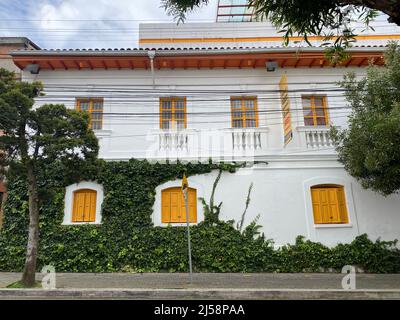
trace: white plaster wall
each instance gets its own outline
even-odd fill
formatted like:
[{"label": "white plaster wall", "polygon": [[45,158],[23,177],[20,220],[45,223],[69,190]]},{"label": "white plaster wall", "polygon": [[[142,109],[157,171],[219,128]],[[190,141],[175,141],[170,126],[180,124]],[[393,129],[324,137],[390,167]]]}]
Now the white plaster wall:
[{"label": "white plaster wall", "polygon": [[[258,96],[259,127],[268,129],[268,133],[263,135],[263,148],[253,156],[274,155],[284,153],[305,151],[304,140],[296,128],[304,125],[301,94],[327,94],[330,119],[334,125],[345,126],[348,111],[341,91],[331,91],[338,88],[335,83],[341,80],[344,73],[351,70],[362,76],[366,70],[362,68],[300,68],[296,69],[283,69],[273,72],[258,69],[174,70],[156,70],[156,85],[153,90],[150,71],[142,70],[41,71],[36,77],[24,72],[24,78],[44,82],[46,96],[36,99],[37,106],[47,103],[62,103],[71,108],[75,108],[75,98],[84,97],[104,97],[103,129],[96,133],[100,141],[100,156],[106,159],[151,158],[148,151],[155,145],[154,132],[159,129],[159,116],[140,116],[131,114],[159,113],[159,98],[170,96],[187,96],[187,117],[188,129],[195,133],[211,131],[211,136],[224,136],[231,127],[230,96],[241,95]],[[287,74],[291,99],[292,123],[294,138],[287,147],[283,149],[283,130],[281,109],[278,83],[283,72]],[[202,157],[206,159],[221,148],[218,141],[208,150],[194,145],[186,158]],[[185,93],[194,90],[202,90],[206,93]],[[332,153],[332,149],[316,153]]]},{"label": "white plaster wall", "polygon": [[[64,103],[72,109],[75,105],[75,97],[104,97],[104,112],[123,113],[147,112],[159,113],[159,96],[178,96],[191,89],[240,91],[247,95],[257,95],[259,112],[260,125],[268,128],[265,145],[256,159],[267,161],[269,165],[261,165],[257,168],[242,170],[235,174],[224,173],[216,192],[216,202],[223,201],[221,218],[239,220],[243,211],[248,187],[253,182],[252,199],[245,222],[247,224],[260,214],[259,221],[267,238],[273,239],[277,245],[293,242],[297,235],[304,235],[308,238],[329,245],[353,240],[356,235],[367,232],[374,240],[378,237],[389,239],[400,238],[400,196],[383,197],[373,192],[364,190],[348,175],[337,161],[333,150],[314,151],[306,148],[300,133],[294,129],[304,125],[300,94],[326,93],[326,89],[338,88],[333,83],[342,79],[343,73],[352,70],[360,77],[366,71],[362,68],[300,68],[280,70],[270,73],[265,70],[234,70],[230,69],[202,70],[184,70],[156,71],[156,85],[153,90],[150,70],[64,71],[42,71],[36,76],[24,73],[24,80],[38,80],[43,82],[47,95],[37,100],[37,106],[46,103]],[[103,130],[96,133],[100,140],[100,157],[109,160],[125,160],[131,158],[145,158],[152,141],[147,139],[147,135],[160,126],[158,117],[150,117],[139,122],[126,115],[109,117],[104,115]],[[313,225],[306,182],[311,179],[327,179],[326,184],[338,178],[346,187],[346,195],[350,214],[351,226],[343,227],[317,228]],[[206,112],[201,116],[188,115],[188,128],[192,130],[204,130],[213,129],[222,134],[230,127],[230,93],[207,93],[206,98],[220,101],[201,101],[205,95],[187,94],[187,112]],[[277,90],[282,72],[286,72],[288,78],[292,111],[293,140],[287,147],[283,148],[283,133],[280,102],[278,93],[269,93],[268,90]],[[329,115],[333,125],[346,126],[346,112],[343,93],[328,91]],[[216,172],[202,176],[190,177],[189,182],[198,187],[198,195],[209,199]],[[155,204],[153,220],[156,225],[159,213],[159,198]],[[133,85],[137,90],[128,94],[120,91]],[[210,113],[223,109],[226,113],[219,116]],[[168,183],[180,185],[179,181]],[[199,218],[203,208],[198,209]],[[161,189],[156,189],[159,197]],[[99,188],[98,201],[101,199]],[[66,204],[71,201],[66,197]]]},{"label": "white plaster wall", "polygon": [[[247,225],[260,214],[259,222],[266,237],[274,240],[276,246],[294,242],[297,235],[303,235],[308,239],[321,242],[326,245],[332,246],[338,243],[349,243],[358,235],[367,233],[373,241],[380,237],[386,240],[400,239],[400,196],[385,198],[373,192],[362,189],[342,168],[320,169],[306,167],[298,168],[280,168],[261,165],[251,169],[242,169],[234,174],[224,172],[215,192],[215,204],[223,201],[220,218],[224,220],[235,220],[235,225],[240,219],[245,207],[245,203],[249,186],[253,182],[253,189],[250,197],[251,201],[243,225]],[[346,203],[349,214],[349,224],[345,225],[319,226],[314,225],[309,186],[321,183],[338,183],[345,186]],[[217,175],[216,171],[208,174],[189,177],[189,186],[198,189],[198,196],[204,197],[208,204],[213,183]],[[182,181],[176,180],[159,186],[156,191],[156,201],[154,206],[153,219],[155,225],[160,225],[161,209],[161,190],[173,186],[179,186]],[[203,209],[198,202],[199,221],[202,221],[201,214]]]}]

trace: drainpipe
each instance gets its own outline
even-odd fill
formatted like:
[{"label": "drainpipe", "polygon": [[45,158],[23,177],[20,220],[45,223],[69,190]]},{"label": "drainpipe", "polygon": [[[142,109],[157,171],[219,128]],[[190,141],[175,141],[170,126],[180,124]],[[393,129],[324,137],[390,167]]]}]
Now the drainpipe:
[{"label": "drainpipe", "polygon": [[150,64],[151,70],[152,78],[153,90],[155,87],[155,75],[154,64],[154,60],[156,52],[156,51],[152,50],[154,51],[148,51],[148,56],[150,60]]}]

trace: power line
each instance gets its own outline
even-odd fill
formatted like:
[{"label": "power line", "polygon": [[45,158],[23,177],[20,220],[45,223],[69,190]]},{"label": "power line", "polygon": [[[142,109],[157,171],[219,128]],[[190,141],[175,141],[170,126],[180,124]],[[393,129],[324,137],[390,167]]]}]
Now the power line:
[{"label": "power line", "polygon": [[[101,93],[104,97],[108,94],[116,95],[116,93],[121,94],[117,97],[138,97],[140,93],[144,93],[155,94],[154,96],[159,96],[163,94],[183,95],[187,95],[191,96],[216,94],[223,95],[235,94],[244,95],[260,94],[262,95],[271,94],[275,94],[283,92],[294,93],[312,93],[316,91],[315,89],[294,89],[285,91],[277,90],[270,90],[266,89],[262,90],[246,90],[224,91],[194,91],[186,90],[182,91],[176,90],[163,90],[153,91],[155,90],[147,91],[146,89],[138,90],[118,90],[96,89],[82,90],[76,89],[72,92],[69,90],[45,90],[42,92],[47,93],[47,97],[57,97],[61,96],[53,93],[69,93],[63,96],[69,96],[73,95],[77,93]],[[345,89],[336,88],[338,89],[318,89],[318,92],[323,93],[340,93],[345,92]],[[224,101],[230,99],[228,98],[222,100]],[[149,97],[149,94],[144,96]]]},{"label": "power line", "polygon": [[[265,128],[269,128],[273,126],[283,126],[283,122],[276,122],[274,123],[268,123],[268,125],[264,127],[240,128],[225,127],[221,128],[188,128],[182,129],[183,133],[186,130],[197,130],[205,132],[210,131],[210,132],[219,131],[235,130],[236,129],[238,130],[243,129],[253,129],[256,131]],[[127,137],[125,138],[134,137],[149,137],[158,135],[163,133],[163,129],[158,128],[150,128],[148,133],[146,134],[138,134],[116,135],[111,135],[107,138],[120,138]],[[333,117],[331,117],[335,119],[339,119],[348,118],[345,114],[340,116]],[[158,123],[152,122],[154,123],[147,123],[143,125],[147,125],[151,124],[154,125]],[[153,130],[161,130],[158,132],[153,132],[155,133],[150,132]],[[216,122],[219,123],[226,123],[226,121],[222,121],[220,122]],[[168,134],[168,129],[164,132]],[[312,125],[310,128],[311,132],[312,130]],[[208,122],[201,122],[204,123],[210,123]],[[176,133],[173,130],[172,133]],[[317,127],[316,130],[318,130]],[[190,135],[190,133],[187,134]],[[198,124],[200,123],[195,123]]]},{"label": "power line", "polygon": [[[46,97],[38,98],[35,101],[53,101],[58,103],[63,102],[70,104],[75,102],[76,100],[93,98],[94,99],[107,99],[107,104],[112,105],[132,105],[136,104],[151,105],[159,104],[159,98],[169,98],[173,97],[180,98],[186,98],[187,102],[187,106],[189,106],[193,103],[198,103],[207,102],[209,106],[216,105],[226,102],[230,102],[236,98],[247,97],[254,97],[254,95],[248,94],[246,95],[234,94],[230,97],[218,99],[214,98],[204,98],[188,99],[193,96],[188,95],[184,96],[168,95],[160,95],[152,97],[150,96],[129,96],[131,95],[123,96],[122,95],[116,96],[110,96],[102,95],[101,97],[97,95],[92,95],[90,98],[86,95],[70,94],[72,95],[47,95]],[[280,102],[281,98],[277,96],[259,96],[254,98],[256,98],[258,102]],[[330,98],[330,100],[338,100],[342,101],[344,97],[343,95],[316,94],[313,96],[320,97]],[[301,99],[310,96],[310,94],[305,94],[298,98]],[[297,100],[297,98],[298,97],[288,96],[292,100]]]},{"label": "power line", "polygon": [[[95,75],[88,76],[84,76],[81,74],[73,76],[69,76],[64,74],[60,79],[53,75],[47,76],[41,73],[34,79],[40,81],[41,79],[54,81],[59,80],[66,80],[71,79],[75,81],[80,80],[93,80],[93,78],[98,72],[101,76],[101,80],[115,80],[119,79],[124,80],[138,80],[133,78],[132,77],[132,73],[139,70],[125,70],[126,73],[130,73],[125,76],[112,74],[119,69],[110,69],[112,70],[91,71]],[[221,72],[232,71],[234,77],[236,72],[242,74],[251,73],[251,76],[246,75],[250,78],[257,78],[278,80],[275,74],[270,74],[265,70],[255,69],[251,68],[247,69],[221,69],[216,68],[213,73]],[[188,75],[182,74],[171,76],[163,74],[156,69],[156,80],[175,79],[193,79],[194,75],[192,74]],[[319,72],[311,73],[316,70],[322,71],[320,68],[314,70],[312,69],[306,68],[307,72],[307,76],[311,77],[312,76],[328,77],[339,76],[342,78],[336,82],[341,82],[343,76],[343,72],[338,71],[338,73],[324,75]],[[210,74],[202,77],[206,79],[221,79],[225,81],[228,80],[226,75],[214,75]],[[148,70],[140,69],[139,72],[148,74],[148,76],[141,75],[141,79],[152,79],[149,68]],[[290,78],[304,78],[304,74],[291,74]],[[297,82],[300,84],[321,83],[318,81],[313,82],[310,81],[306,82]],[[65,83],[65,85],[75,85],[78,86],[89,85],[88,83],[77,85],[74,83]],[[188,85],[182,84],[172,84],[175,86],[197,86],[197,84]],[[192,69],[196,69],[196,72],[206,72],[210,73],[210,70],[197,70],[197,68],[190,68]],[[64,51],[54,51],[54,54],[62,55]],[[226,86],[230,85],[241,86],[235,83],[231,84],[227,83]],[[258,85],[275,85],[273,84],[263,83]],[[333,69],[332,67],[331,71],[341,70],[337,68]],[[196,74],[196,79],[203,78]],[[185,70],[180,70],[179,74],[185,72]],[[207,84],[209,86],[213,88],[214,84]],[[289,85],[296,82],[288,82]],[[299,72],[304,69],[298,68]],[[59,86],[64,85],[64,83],[60,83]],[[262,74],[253,74],[256,72]],[[111,74],[109,76],[105,75],[109,73]],[[91,84],[95,86],[99,84]],[[360,68],[356,68],[355,69],[360,70]],[[124,71],[118,70],[122,73]],[[151,86],[149,83],[147,86]]]},{"label": "power line", "polygon": [[[138,87],[141,91],[142,87],[151,87],[154,85],[146,84],[112,84],[112,83],[104,85],[104,84],[87,83],[83,84],[69,83],[58,84],[54,84],[48,83],[50,84],[46,84],[46,87],[76,87],[81,88],[85,86],[90,87],[94,86],[98,88],[116,87]],[[218,86],[227,86],[227,84],[211,84],[213,85],[208,84],[182,85],[177,86],[196,86],[194,87],[203,86],[213,87]],[[239,85],[266,86],[275,86],[278,84],[273,84],[257,83],[253,84],[249,83],[242,83]],[[288,82],[288,85],[299,84],[305,85],[309,85],[314,82],[296,82],[290,81],[292,82]],[[325,84],[337,84],[338,81],[318,81],[318,85]],[[156,87],[163,86],[171,86],[171,84],[157,84]],[[351,82],[346,82],[349,83]]]},{"label": "power line", "polygon": [[[159,99],[132,99],[124,98],[118,100],[116,99],[112,100],[108,100],[106,105],[111,106],[115,105],[116,106],[136,107],[141,105],[145,107],[154,106],[159,106]],[[209,106],[210,107],[214,106],[218,108],[227,106],[227,105],[231,106],[231,102],[230,99],[192,99],[187,102],[186,106],[189,108],[195,106],[200,108]],[[58,98],[59,97],[50,97],[38,99],[35,101],[42,103],[64,103],[70,105],[75,105],[76,99],[79,100],[80,96],[72,95],[71,96]],[[281,99],[277,97],[259,97],[257,101],[260,102],[270,102],[281,105],[280,104]],[[337,102],[341,103],[344,97],[340,96],[323,96],[326,98],[330,98],[328,105],[332,105]],[[297,100],[297,98],[291,97],[291,100]],[[162,96],[162,98],[169,98],[169,96]],[[258,106],[259,110],[263,107]],[[86,95],[82,100],[87,98]],[[107,97],[103,97],[101,98],[107,99]],[[304,97],[298,99],[305,99]]]},{"label": "power line", "polygon": [[[128,119],[125,117],[122,122],[118,122],[110,121],[111,119],[107,119],[109,125],[126,126],[126,125],[131,126],[139,126],[145,125],[143,126],[157,125],[160,123],[160,119],[155,116],[151,122],[150,119],[140,118],[132,119]],[[231,122],[231,117],[224,120],[215,120],[215,119],[204,121],[188,120],[187,122],[190,126],[200,124],[226,124]],[[278,125],[282,125],[284,124],[283,120],[281,116],[277,117],[267,117],[262,119],[258,118],[258,123],[262,120],[267,122],[267,127]],[[349,117],[349,112],[337,112],[329,116],[329,120],[340,119]],[[219,128],[220,130],[233,129],[231,128]],[[218,128],[208,128],[206,129],[214,130]],[[294,117],[292,114],[292,118],[297,118],[299,117]],[[274,120],[273,123],[269,121]],[[280,121],[274,121],[278,119]],[[190,129],[196,129],[195,127]],[[103,124],[104,126],[104,119]],[[112,119],[113,120],[117,119]]]},{"label": "power line", "polygon": [[[227,115],[231,115],[231,113],[245,113],[272,114],[277,113],[281,114],[285,112],[281,110],[255,110],[257,111],[249,110],[243,111],[239,110],[237,111],[228,111],[206,112],[191,112],[181,113],[187,116],[198,115],[210,116]],[[126,112],[120,113],[102,112],[92,112],[96,114],[101,114],[107,116],[120,116],[139,117],[137,118],[144,117],[142,118],[164,115],[166,114],[166,112],[142,113],[130,113]],[[341,110],[345,109],[346,110],[351,109],[351,107],[332,107],[328,110]],[[291,111],[302,111],[305,109],[292,108]],[[318,109],[323,109],[322,107]]]},{"label": "power line", "polygon": [[[338,86],[327,87],[311,88],[297,88],[285,90],[277,89],[224,89],[225,90],[217,89],[207,89],[205,90],[199,89],[155,88],[157,89],[149,88],[123,88],[123,85],[119,88],[94,87],[90,88],[74,87],[76,88],[71,87],[68,88],[64,86],[49,86],[45,85],[43,91],[46,92],[89,92],[112,93],[144,93],[142,92],[151,93],[157,93],[164,94],[162,93],[185,94],[206,94],[219,93],[223,94],[230,93],[245,93],[249,94],[254,93],[277,93],[286,92],[290,93],[303,92],[342,92],[346,90]],[[269,86],[277,86],[277,84]],[[196,85],[192,86],[196,88]],[[73,88],[73,90],[69,89]]]}]

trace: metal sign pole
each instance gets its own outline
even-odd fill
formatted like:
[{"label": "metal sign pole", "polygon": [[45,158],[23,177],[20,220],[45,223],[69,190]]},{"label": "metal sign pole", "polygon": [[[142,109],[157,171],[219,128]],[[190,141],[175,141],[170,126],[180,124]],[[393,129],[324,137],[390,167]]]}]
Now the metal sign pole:
[{"label": "metal sign pole", "polygon": [[188,198],[188,188],[184,188],[183,190],[183,194],[185,203],[186,217],[187,227],[187,231],[188,251],[189,265],[190,279],[191,284],[193,280],[192,268],[192,264],[191,247],[191,241],[190,230],[189,217]]}]

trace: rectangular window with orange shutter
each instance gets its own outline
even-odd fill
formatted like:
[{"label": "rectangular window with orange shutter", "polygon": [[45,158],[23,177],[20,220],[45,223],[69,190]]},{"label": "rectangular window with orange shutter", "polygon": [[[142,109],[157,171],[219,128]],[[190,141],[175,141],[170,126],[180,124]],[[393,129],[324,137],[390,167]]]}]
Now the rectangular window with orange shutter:
[{"label": "rectangular window with orange shutter", "polygon": [[72,222],[95,222],[96,214],[96,208],[97,192],[94,190],[85,189],[81,189],[74,192],[73,197],[73,203]]},{"label": "rectangular window with orange shutter", "polygon": [[312,204],[313,208],[314,222],[316,224],[343,224],[348,223],[348,215],[345,198],[344,189],[342,186],[331,186],[328,185],[324,186],[316,186],[311,188]]},{"label": "rectangular window with orange shutter", "polygon": [[[180,187],[172,187],[174,188],[169,188],[162,191],[162,212],[161,223],[186,223],[186,212],[184,199],[182,191]],[[188,190],[189,223],[197,223],[197,200],[196,189],[190,188]]]}]

